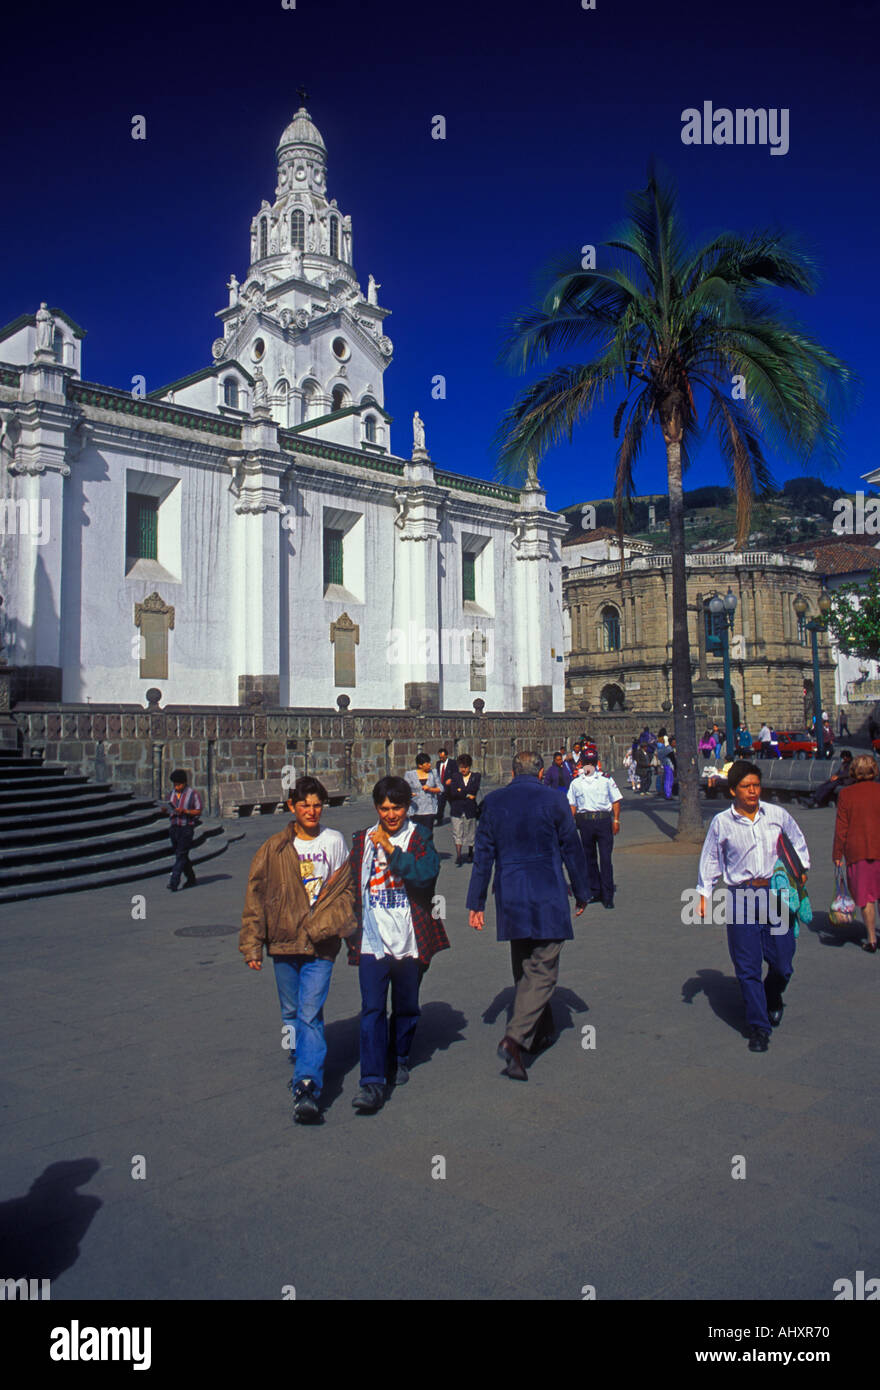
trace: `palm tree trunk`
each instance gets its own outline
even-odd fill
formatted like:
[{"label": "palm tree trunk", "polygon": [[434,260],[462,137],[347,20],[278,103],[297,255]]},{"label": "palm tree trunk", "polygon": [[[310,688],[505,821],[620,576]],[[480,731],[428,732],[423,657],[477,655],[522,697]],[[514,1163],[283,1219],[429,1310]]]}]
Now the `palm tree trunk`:
[{"label": "palm tree trunk", "polygon": [[702,842],[703,828],[699,797],[699,773],[697,761],[697,746],[687,614],[687,590],[685,556],[684,511],[680,441],[666,437],[673,611],[672,657],[674,720],[676,743],[677,771],[680,790],[680,811],[676,840]]}]

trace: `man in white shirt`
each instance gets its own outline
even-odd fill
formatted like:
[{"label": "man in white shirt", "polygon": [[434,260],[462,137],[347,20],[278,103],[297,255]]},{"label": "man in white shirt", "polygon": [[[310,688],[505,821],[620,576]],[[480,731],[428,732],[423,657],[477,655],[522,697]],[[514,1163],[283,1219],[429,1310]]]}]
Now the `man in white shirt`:
[{"label": "man in white shirt", "polygon": [[580,772],[568,788],[567,795],[586,856],[592,903],[602,902],[606,909],[614,909],[614,888],[612,862],[613,841],[620,828],[620,804],[622,796],[615,782],[598,771],[598,754],[586,752]]},{"label": "man in white shirt", "polygon": [[331,980],[332,967],[343,937],[355,931],[354,890],[347,846],[341,832],[320,825],[328,792],[316,778],[301,777],[290,791],[287,804],[294,817],[289,827],[268,839],[254,855],[249,874],[239,947],[250,970],[260,971],[264,948],[272,959],[282,1016],[282,1044],[295,1068],[291,1082],[294,1122],[304,1124],[319,1122],[326,1049],[323,1011]]},{"label": "man in white shirt", "polygon": [[[779,834],[786,833],[805,869],[809,867],[809,852],[804,836],[793,817],[779,805],[761,803],[761,772],[756,764],[742,760],[732,763],[727,775],[727,788],[734,805],[712,818],[700,858],[698,891],[701,896],[701,914],[703,918],[717,878],[722,878],[727,889],[727,934],[729,951],[744,998],[750,1051],[766,1052],[771,1028],[780,1024],[783,1009],[782,996],[793,971],[795,937],[786,915],[771,914],[770,880],[778,855]],[[762,959],[769,966],[766,980],[762,983]]]}]

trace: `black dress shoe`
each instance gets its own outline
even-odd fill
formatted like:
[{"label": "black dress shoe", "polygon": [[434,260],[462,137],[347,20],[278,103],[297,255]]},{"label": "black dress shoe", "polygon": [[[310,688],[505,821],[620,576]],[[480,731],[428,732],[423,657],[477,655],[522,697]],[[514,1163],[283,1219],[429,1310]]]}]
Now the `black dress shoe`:
[{"label": "black dress shoe", "polygon": [[385,1087],[378,1083],[367,1083],[361,1087],[352,1102],[353,1107],[360,1113],[374,1113],[382,1107],[385,1099]]},{"label": "black dress shoe", "polygon": [[604,907],[607,909],[614,909],[614,903],[613,899],[603,903]]},{"label": "black dress shoe", "polygon": [[768,1049],[770,1035],[767,1031],[755,1025],[750,1028],[749,1033],[748,1049],[753,1052],[766,1052]]},{"label": "black dress shoe", "polygon": [[499,1058],[506,1063],[504,1074],[512,1079],[527,1081],[528,1077],[522,1059],[520,1046],[512,1038],[505,1036],[499,1045],[497,1050]]},{"label": "black dress shoe", "polygon": [[775,1028],[779,1026],[782,1020],[784,1005],[780,1002],[776,1008],[768,1008],[768,1016],[772,1027]]}]

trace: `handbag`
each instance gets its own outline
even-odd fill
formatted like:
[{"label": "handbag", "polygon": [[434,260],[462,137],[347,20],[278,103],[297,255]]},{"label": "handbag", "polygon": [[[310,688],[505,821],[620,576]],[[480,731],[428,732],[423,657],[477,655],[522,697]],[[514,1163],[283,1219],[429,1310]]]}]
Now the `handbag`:
[{"label": "handbag", "polygon": [[831,904],[828,915],[829,921],[835,927],[847,925],[854,921],[856,906],[848,891],[843,875],[841,866],[836,866],[835,873],[837,892]]}]

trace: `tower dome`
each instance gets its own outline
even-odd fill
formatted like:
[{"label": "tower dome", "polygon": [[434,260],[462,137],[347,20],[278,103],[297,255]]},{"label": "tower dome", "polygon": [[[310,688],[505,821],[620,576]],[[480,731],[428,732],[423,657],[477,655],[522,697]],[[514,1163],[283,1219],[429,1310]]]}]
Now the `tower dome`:
[{"label": "tower dome", "polygon": [[327,152],[324,141],[319,131],[312,121],[307,109],[303,105],[294,115],[281,136],[277,149],[278,157],[289,156],[295,152],[300,152],[305,158],[316,158],[326,161]]}]

